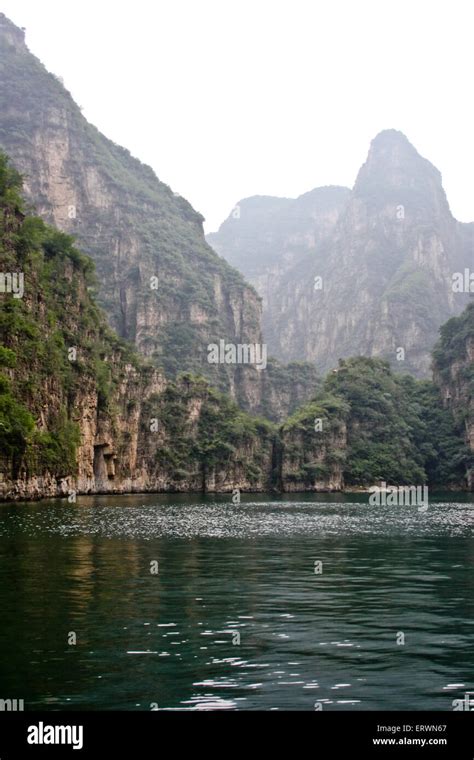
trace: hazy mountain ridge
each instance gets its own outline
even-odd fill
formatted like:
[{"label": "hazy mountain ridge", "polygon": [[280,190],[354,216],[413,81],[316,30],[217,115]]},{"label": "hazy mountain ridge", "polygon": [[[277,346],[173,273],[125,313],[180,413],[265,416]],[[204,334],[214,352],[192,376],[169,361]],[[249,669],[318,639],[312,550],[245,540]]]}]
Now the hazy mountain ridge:
[{"label": "hazy mountain ridge", "polygon": [[[240,204],[240,219],[232,215],[208,239],[217,251],[241,269],[256,287],[264,301],[263,326],[270,351],[283,361],[298,359],[315,362],[319,370],[324,371],[336,365],[339,358],[358,354],[386,358],[396,369],[427,378],[430,372],[430,351],[435,343],[440,325],[453,315],[459,314],[468,302],[468,293],[453,293],[452,275],[474,264],[474,224],[460,223],[453,218],[442,186],[440,173],[430,162],[421,157],[403,134],[394,130],[386,130],[373,139],[367,160],[360,170],[353,189],[320,188],[291,202],[286,200],[279,220],[260,211],[259,198],[248,199]],[[290,206],[301,211],[297,232],[287,220]],[[304,214],[302,199],[313,196],[317,206]],[[261,253],[247,241],[267,239]],[[278,209],[280,199],[275,199],[274,208]]]}]

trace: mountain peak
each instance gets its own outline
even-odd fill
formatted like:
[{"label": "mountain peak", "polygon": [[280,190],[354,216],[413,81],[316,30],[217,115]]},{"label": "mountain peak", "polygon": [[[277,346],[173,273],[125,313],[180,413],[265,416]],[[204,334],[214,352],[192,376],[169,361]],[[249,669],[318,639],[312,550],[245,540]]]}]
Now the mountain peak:
[{"label": "mountain peak", "polygon": [[409,146],[414,149],[410,142],[404,133],[399,130],[393,128],[381,130],[372,141],[372,144],[380,143],[389,144],[404,144]]},{"label": "mountain peak", "polygon": [[429,198],[437,204],[447,207],[447,203],[442,185],[442,179],[440,171],[421,155],[402,132],[394,129],[386,129],[377,134],[371,143],[367,159],[359,171],[354,188],[355,195],[376,197],[382,201],[390,196],[397,197],[400,203],[409,195],[411,200]]},{"label": "mountain peak", "polygon": [[374,165],[381,163],[393,168],[411,165],[419,171],[423,164],[425,169],[436,173],[441,178],[440,172],[427,160],[422,157],[405,135],[400,131],[393,129],[387,129],[378,133],[371,143],[368,156],[367,163]]}]

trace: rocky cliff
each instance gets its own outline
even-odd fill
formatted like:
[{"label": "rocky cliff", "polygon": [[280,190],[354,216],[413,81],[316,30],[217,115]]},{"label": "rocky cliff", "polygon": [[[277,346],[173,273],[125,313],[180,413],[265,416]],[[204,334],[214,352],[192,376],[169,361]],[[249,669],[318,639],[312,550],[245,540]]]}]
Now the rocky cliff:
[{"label": "rocky cliff", "polygon": [[240,202],[218,231],[207,238],[216,250],[243,271],[262,296],[264,305],[263,323],[270,351],[283,361],[298,359],[314,362],[321,372],[336,366],[338,359],[358,354],[385,358],[395,368],[422,377],[430,376],[430,352],[436,340],[440,325],[465,307],[470,294],[466,287],[456,288],[453,275],[473,266],[474,225],[458,223],[452,216],[442,185],[440,172],[418,153],[402,133],[387,129],[372,141],[367,161],[360,170],[352,192],[343,188],[320,188],[295,200],[251,198]]},{"label": "rocky cliff", "polygon": [[26,46],[23,32],[0,13],[0,145],[10,156],[15,166],[25,177],[25,190],[41,217],[61,230],[74,235],[80,248],[95,260],[99,285],[98,300],[107,313],[110,324],[118,335],[134,342],[140,352],[171,377],[182,371],[193,371],[207,376],[219,389],[228,391],[243,407],[256,411],[262,402],[261,375],[252,365],[209,364],[207,346],[222,339],[235,344],[261,344],[260,300],[253,288],[205,243],[202,227],[203,217],[155,176],[153,171],[104,136],[84,118],[79,108],[58,78],[50,74]]},{"label": "rocky cliff", "polygon": [[315,400],[301,407],[280,429],[279,468],[281,490],[286,492],[323,491],[337,491],[344,489],[344,467],[347,455],[347,424],[350,408],[344,401],[335,396],[321,395]]},{"label": "rocky cliff", "polygon": [[409,375],[399,375],[392,372],[388,363],[380,359],[356,357],[340,361],[338,367],[330,372],[312,401],[299,409],[280,429],[279,469],[281,490],[310,491],[366,488],[382,481],[392,485],[428,485],[433,488],[466,489],[466,471],[472,458],[449,409],[444,408],[437,386],[428,381],[416,380]]},{"label": "rocky cliff", "polygon": [[115,335],[91,297],[93,263],[75,248],[71,237],[44,224],[39,218],[26,215],[20,195],[21,178],[10,168],[5,157],[0,154],[0,250],[2,265],[0,288],[0,499],[30,498],[92,492],[268,490],[271,486],[274,430],[270,424],[244,414],[233,401],[211,387],[206,379],[182,372],[175,380],[165,379],[163,372],[137,356],[133,348]]},{"label": "rocky cliff", "polygon": [[[460,312],[467,301],[473,225],[461,225],[451,216],[437,170],[421,157],[399,132],[378,135],[353,189],[324,187],[293,200],[262,198],[242,202],[213,243],[231,251],[229,255],[262,292],[270,347],[292,362],[284,366],[269,356],[264,370],[225,359],[214,366],[207,361],[208,344],[262,345],[257,293],[204,242],[201,217],[145,167],[86,123],[67,91],[27,50],[22,32],[0,14],[0,144],[9,146],[16,166],[26,172],[25,190],[45,220],[28,214],[20,196],[21,178],[0,154],[0,500],[101,492],[166,491],[319,491],[371,485],[375,481],[455,487],[472,486],[472,309],[443,328],[440,348],[435,356],[435,377],[445,401],[432,383],[395,375],[389,365],[426,375],[429,347],[441,322],[450,314]],[[296,360],[303,356],[324,369],[356,352],[385,357],[344,359],[320,382],[314,365]],[[452,273],[463,273],[463,287],[453,288]],[[250,417],[242,408],[267,418]]]}]

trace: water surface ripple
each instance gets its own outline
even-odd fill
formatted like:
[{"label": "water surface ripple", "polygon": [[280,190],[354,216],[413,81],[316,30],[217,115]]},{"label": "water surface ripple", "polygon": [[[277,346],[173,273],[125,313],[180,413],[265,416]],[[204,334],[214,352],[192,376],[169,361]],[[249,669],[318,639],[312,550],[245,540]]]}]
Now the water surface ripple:
[{"label": "water surface ripple", "polygon": [[1,698],[24,698],[26,709],[316,709],[452,710],[452,700],[474,690],[473,496],[451,495],[433,498],[427,513],[408,507],[369,507],[366,495],[311,495],[280,498],[248,495],[236,506],[226,497],[159,495],[80,497],[76,505],[61,501],[0,505]]}]

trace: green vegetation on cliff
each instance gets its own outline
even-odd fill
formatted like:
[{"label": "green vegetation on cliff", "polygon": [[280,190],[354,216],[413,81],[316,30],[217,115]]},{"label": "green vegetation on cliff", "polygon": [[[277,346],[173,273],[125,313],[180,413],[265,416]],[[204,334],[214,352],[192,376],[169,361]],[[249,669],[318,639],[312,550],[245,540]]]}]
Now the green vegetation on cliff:
[{"label": "green vegetation on cliff", "polygon": [[467,465],[467,478],[470,489],[474,489],[474,302],[471,301],[464,312],[458,317],[450,319],[441,329],[440,337],[433,354],[433,367],[435,380],[441,390],[444,405],[451,413],[455,421],[457,431],[464,439],[471,453]]},{"label": "green vegetation on cliff", "polygon": [[[338,369],[328,374],[321,391],[312,402],[299,410],[282,428],[284,434],[304,429],[306,447],[314,444],[317,436],[322,446],[331,434],[331,428],[344,422],[347,428],[347,446],[339,454],[345,486],[367,486],[381,480],[391,484],[408,485],[426,483],[436,487],[462,486],[470,456],[449,410],[443,407],[438,389],[429,381],[417,381],[409,375],[397,375],[392,372],[388,363],[382,360],[362,357],[340,361]],[[322,432],[314,432],[314,421],[317,417],[322,419]],[[330,453],[325,457],[324,466],[331,462]]]},{"label": "green vegetation on cliff", "polygon": [[445,382],[449,382],[451,370],[454,364],[462,365],[462,377],[469,385],[470,392],[474,396],[474,363],[467,361],[467,347],[469,340],[474,347],[474,300],[468,304],[464,312],[458,317],[454,317],[447,321],[440,329],[440,338],[433,351],[433,356],[435,369]]},{"label": "green vegetation on cliff", "polygon": [[[272,424],[247,415],[230,399],[210,386],[206,379],[186,373],[179,375],[175,382],[162,380],[165,389],[146,398],[132,397],[124,399],[120,389],[126,375],[126,367],[133,366],[143,378],[157,372],[136,354],[134,349],[114,334],[91,294],[95,283],[93,262],[76,249],[73,238],[47,225],[39,218],[27,215],[21,192],[22,178],[10,165],[6,156],[0,153],[0,253],[2,264],[2,283],[13,276],[24,284],[20,298],[6,288],[0,297],[0,417],[1,475],[12,479],[48,476],[58,479],[74,476],[78,468],[78,449],[83,434],[95,429],[95,421],[86,419],[88,414],[102,420],[107,440],[97,441],[99,448],[110,446],[110,440],[115,439],[117,467],[121,475],[134,479],[134,470],[121,470],[120,456],[129,446],[125,412],[131,416],[139,404],[142,437],[139,449],[143,457],[140,464],[168,488],[177,486],[186,478],[199,487],[228,469],[230,478],[221,480],[226,487],[238,476],[242,482],[267,484],[273,432]],[[160,437],[154,445],[148,422],[156,416],[159,421]],[[89,394],[96,408],[79,408]],[[91,446],[97,444],[92,433]]]},{"label": "green vegetation on cliff", "polygon": [[388,363],[381,360],[359,357],[341,362],[337,371],[329,375],[326,384],[327,389],[344,398],[350,405],[348,432],[348,455],[345,468],[345,481],[347,485],[361,485],[380,480],[396,484],[416,484],[428,482],[433,486],[462,484],[468,453],[455,428],[450,412],[443,409],[438,390],[429,381],[416,381],[411,376],[393,374]]},{"label": "green vegetation on cliff", "polygon": [[280,428],[280,434],[282,445],[282,480],[309,489],[318,483],[327,485],[332,488],[342,487],[342,468],[346,459],[346,422],[349,411],[349,406],[344,399],[322,390],[314,400],[300,407]]},{"label": "green vegetation on cliff", "polygon": [[193,477],[196,473],[200,473],[205,481],[211,476],[220,476],[231,468],[240,468],[249,482],[255,485],[264,482],[270,488],[270,473],[268,469],[268,453],[271,449],[274,432],[274,426],[265,420],[251,417],[240,409],[231,399],[210,386],[206,379],[184,372],[173,382],[168,382],[162,394],[150,397],[143,409],[144,420],[156,414],[164,430],[163,439],[156,451],[157,462],[170,473],[172,480],[176,482]]},{"label": "green vegetation on cliff", "polygon": [[[75,389],[91,381],[101,389],[102,402],[106,403],[107,389],[111,381],[110,368],[104,361],[106,354],[119,349],[120,342],[107,326],[100,311],[88,296],[87,283],[92,283],[93,269],[92,261],[75,249],[72,238],[48,226],[39,218],[27,215],[21,194],[22,178],[9,164],[6,156],[0,153],[0,251],[2,263],[2,274],[22,278],[24,292],[18,299],[10,291],[3,294],[0,315],[0,364],[2,371],[0,378],[0,437],[2,453],[15,478],[22,464],[28,476],[47,473],[57,478],[75,473],[76,467],[76,451],[79,440],[79,426],[73,419],[72,401]],[[126,355],[127,350],[123,344],[120,348]]]}]

